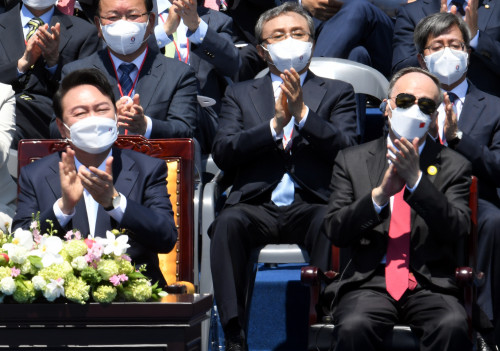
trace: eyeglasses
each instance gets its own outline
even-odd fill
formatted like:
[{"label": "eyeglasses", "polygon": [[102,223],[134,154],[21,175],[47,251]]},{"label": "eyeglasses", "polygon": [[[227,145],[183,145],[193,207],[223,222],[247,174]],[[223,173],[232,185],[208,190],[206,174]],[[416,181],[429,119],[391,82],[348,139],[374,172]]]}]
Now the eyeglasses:
[{"label": "eyeglasses", "polygon": [[117,14],[106,17],[101,16],[100,18],[106,20],[110,22],[116,22],[124,18],[128,21],[133,22],[139,22],[139,21],[143,16],[148,15],[149,15],[149,11],[144,13],[130,13],[125,15],[121,15]]},{"label": "eyeglasses", "polygon": [[289,37],[290,37],[297,40],[302,40],[304,41],[309,39],[310,35],[310,33],[308,33],[302,30],[295,30],[289,33],[278,32],[274,33],[270,36],[264,39],[264,41],[267,41],[272,44],[273,43],[279,42],[284,40]]},{"label": "eyeglasses", "polygon": [[428,49],[431,53],[440,52],[438,51],[444,50],[445,47],[449,47],[450,49],[460,51],[464,51],[466,47],[465,43],[457,40],[453,40],[449,45],[445,45],[441,43],[437,42],[433,43],[430,45],[424,48],[424,49]]},{"label": "eyeglasses", "polygon": [[421,111],[425,114],[429,115],[433,113],[437,110],[437,106],[435,101],[429,98],[424,97],[417,99],[414,95],[406,93],[399,93],[395,98],[395,102],[397,107],[405,109],[410,108],[416,101]]}]

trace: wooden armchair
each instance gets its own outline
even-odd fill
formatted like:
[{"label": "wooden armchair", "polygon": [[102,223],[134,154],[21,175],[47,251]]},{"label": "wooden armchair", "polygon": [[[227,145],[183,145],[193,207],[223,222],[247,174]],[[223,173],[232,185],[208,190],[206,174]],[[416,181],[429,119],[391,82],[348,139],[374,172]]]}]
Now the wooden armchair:
[{"label": "wooden armchair", "polygon": [[[114,145],[120,148],[129,149],[165,160],[168,168],[167,186],[178,232],[178,240],[173,250],[167,254],[159,254],[160,268],[169,285],[168,292],[183,292],[194,293],[194,228],[194,211],[193,207],[194,185],[194,143],[192,139],[146,139],[141,136],[119,136]],[[66,140],[59,139],[55,140],[20,140],[18,151],[18,174],[22,167],[52,153],[64,150],[69,145]]]},{"label": "wooden armchair", "polygon": [[[469,235],[458,248],[460,256],[463,252],[463,266],[456,269],[455,276],[457,283],[464,290],[463,302],[468,315],[468,321],[470,326],[471,340],[473,336],[472,322],[477,312],[474,307],[476,299],[476,287],[480,285],[484,274],[473,272],[476,265],[477,237],[477,213],[478,191],[477,178],[473,175],[470,189],[469,206],[471,210],[471,226]],[[310,286],[311,290],[310,315],[310,323],[308,341],[308,350],[330,350],[332,346],[331,336],[335,327],[329,317],[319,317],[316,312],[320,292],[322,287],[334,281],[340,270],[339,261],[332,261],[333,271],[323,272],[316,267],[310,266],[303,267],[301,271],[301,280],[303,284]],[[420,349],[419,340],[413,333],[408,325],[396,325],[393,330],[384,341],[384,351],[408,350],[416,351]],[[338,247],[333,247],[334,253],[331,258],[338,260],[340,256]]]}]

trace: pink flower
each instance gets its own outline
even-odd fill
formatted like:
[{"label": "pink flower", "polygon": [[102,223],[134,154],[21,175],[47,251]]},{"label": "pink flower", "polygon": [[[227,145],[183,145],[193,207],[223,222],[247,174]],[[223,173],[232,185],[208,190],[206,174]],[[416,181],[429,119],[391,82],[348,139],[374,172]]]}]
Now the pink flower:
[{"label": "pink flower", "polygon": [[67,241],[70,241],[71,240],[73,235],[73,231],[68,231],[64,237]]},{"label": "pink flower", "polygon": [[11,270],[11,275],[13,278],[18,276],[20,273],[20,269],[16,268],[17,267],[12,267]]},{"label": "pink flower", "polygon": [[124,255],[121,256],[121,259],[126,261],[130,262],[132,261],[129,255],[124,254]]},{"label": "pink flower", "polygon": [[32,230],[36,230],[38,228],[38,224],[37,221],[32,221],[30,224],[30,229]]},{"label": "pink flower", "polygon": [[33,236],[33,240],[34,240],[36,244],[40,244],[42,240],[43,236],[39,234],[41,233],[39,231],[38,229],[34,229],[32,232]]},{"label": "pink flower", "polygon": [[81,235],[80,231],[76,231],[74,234],[76,240],[81,240]]},{"label": "pink flower", "polygon": [[128,278],[125,274],[122,274],[118,275],[113,275],[113,276],[109,278],[110,282],[115,286],[121,285],[121,283],[127,281],[128,279]]},{"label": "pink flower", "polygon": [[93,246],[95,242],[95,240],[87,238],[87,239],[84,240],[85,243],[90,250]]}]

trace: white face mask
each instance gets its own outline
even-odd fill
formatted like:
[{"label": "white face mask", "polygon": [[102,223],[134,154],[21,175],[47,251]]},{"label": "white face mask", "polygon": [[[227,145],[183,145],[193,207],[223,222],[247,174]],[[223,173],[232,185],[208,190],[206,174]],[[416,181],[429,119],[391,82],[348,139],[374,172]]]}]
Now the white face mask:
[{"label": "white face mask", "polygon": [[451,85],[458,81],[467,71],[468,53],[460,50],[452,50],[447,47],[442,50],[426,56],[424,57],[428,70],[437,77],[442,84]]},{"label": "white face mask", "polygon": [[397,139],[403,137],[412,142],[415,137],[420,139],[425,136],[426,132],[427,132],[431,121],[431,117],[421,111],[417,104],[412,105],[411,107],[406,109],[397,107],[393,110],[389,102],[389,107],[392,111],[392,115],[390,119],[390,126]]},{"label": "white face mask", "polygon": [[272,44],[268,44],[266,48],[262,46],[264,50],[268,51],[273,61],[272,63],[279,71],[283,73],[285,69],[289,70],[293,67],[298,72],[304,69],[310,60],[312,52],[312,42],[306,42],[289,37],[285,40]]},{"label": "white face mask", "polygon": [[23,0],[23,3],[27,6],[36,10],[40,10],[48,8],[56,4],[56,0]]},{"label": "white face mask", "polygon": [[74,146],[81,150],[91,154],[98,154],[103,152],[110,148],[116,140],[118,135],[117,127],[116,114],[114,120],[109,118],[92,116],[87,117],[78,121],[69,128],[65,123],[64,126],[69,130],[71,139],[69,139]]},{"label": "white face mask", "polygon": [[101,28],[104,39],[109,48],[115,52],[123,55],[127,55],[136,52],[142,44],[147,38],[144,37],[149,21],[145,22],[132,22],[124,20],[119,20],[110,24],[106,25],[101,24]]}]

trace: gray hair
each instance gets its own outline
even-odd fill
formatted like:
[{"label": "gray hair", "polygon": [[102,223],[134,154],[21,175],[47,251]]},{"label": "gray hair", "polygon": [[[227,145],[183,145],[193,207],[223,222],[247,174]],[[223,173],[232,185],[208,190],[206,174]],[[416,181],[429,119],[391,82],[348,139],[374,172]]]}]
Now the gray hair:
[{"label": "gray hair", "polygon": [[281,5],[268,10],[261,15],[258,20],[255,26],[255,36],[260,44],[263,42],[262,33],[264,24],[272,19],[289,12],[293,12],[298,14],[302,16],[306,19],[309,29],[311,39],[314,40],[314,23],[312,18],[301,6],[294,2],[286,2]]},{"label": "gray hair", "polygon": [[437,37],[448,31],[452,26],[456,25],[461,32],[466,46],[468,47],[471,39],[470,31],[468,26],[462,18],[451,13],[435,13],[424,18],[416,25],[414,32],[414,42],[418,53],[423,53],[427,42],[430,36]]},{"label": "gray hair", "polygon": [[436,88],[439,93],[438,97],[438,101],[435,101],[438,107],[443,101],[443,94],[440,87],[440,82],[438,78],[426,70],[418,67],[407,67],[400,70],[393,75],[389,83],[388,94],[389,99],[392,95],[392,91],[396,82],[402,77],[407,74],[412,73],[420,73],[425,75],[432,79],[436,86]]}]

